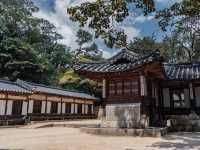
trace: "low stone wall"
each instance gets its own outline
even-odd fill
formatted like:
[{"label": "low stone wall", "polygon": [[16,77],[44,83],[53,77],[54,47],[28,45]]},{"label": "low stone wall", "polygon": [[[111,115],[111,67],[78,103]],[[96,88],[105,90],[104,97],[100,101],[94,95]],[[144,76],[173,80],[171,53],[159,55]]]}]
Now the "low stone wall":
[{"label": "low stone wall", "polygon": [[169,120],[167,121],[170,122],[168,126],[169,126],[171,131],[200,131],[200,117],[195,113],[193,112],[188,115],[178,115],[168,116]]},{"label": "low stone wall", "polygon": [[99,135],[117,136],[133,136],[150,137],[160,137],[167,134],[167,128],[154,128],[138,129],[129,129],[125,128],[127,129],[117,128],[101,128],[95,127],[97,128],[93,127],[83,127],[79,129],[81,130],[81,131],[85,133]]},{"label": "low stone wall", "polygon": [[122,128],[145,128],[149,126],[149,120],[147,116],[143,115],[141,115],[141,108],[140,103],[133,103],[129,104],[112,104],[106,105],[106,115],[104,119],[102,119],[102,122],[101,127],[105,127]]}]

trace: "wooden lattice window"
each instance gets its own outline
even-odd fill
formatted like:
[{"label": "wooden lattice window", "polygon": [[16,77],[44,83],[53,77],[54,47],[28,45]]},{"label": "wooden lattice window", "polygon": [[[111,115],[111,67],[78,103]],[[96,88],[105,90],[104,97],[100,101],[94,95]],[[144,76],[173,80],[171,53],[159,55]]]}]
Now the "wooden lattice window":
[{"label": "wooden lattice window", "polygon": [[34,101],[33,106],[33,113],[41,113],[42,101]]},{"label": "wooden lattice window", "polygon": [[19,101],[13,101],[12,110],[12,114],[15,115],[21,115],[22,111],[22,109],[23,101],[17,100]]},{"label": "wooden lattice window", "polygon": [[122,93],[123,89],[122,90],[123,86],[122,81],[118,81],[116,84],[116,94],[118,95],[122,95],[123,91]]},{"label": "wooden lattice window", "polygon": [[185,105],[185,100],[184,89],[174,89],[170,91],[171,93],[171,97],[172,103],[174,108],[184,107]]},{"label": "wooden lattice window", "polygon": [[125,81],[124,82],[124,95],[130,95],[131,93],[131,81],[127,81],[129,80]]},{"label": "wooden lattice window", "polygon": [[51,105],[51,113],[55,113],[54,114],[58,112],[58,103],[56,102],[52,102]]},{"label": "wooden lattice window", "polygon": [[114,95],[115,93],[115,82],[111,81],[110,80],[109,87],[109,95]]},{"label": "wooden lattice window", "polygon": [[65,113],[71,113],[71,103],[65,103]]},{"label": "wooden lattice window", "polygon": [[138,95],[139,94],[139,90],[138,81],[137,80],[133,80],[131,83],[132,83],[132,89],[131,87],[132,93],[132,95]]},{"label": "wooden lattice window", "polygon": [[82,104],[78,104],[78,114],[82,114]]},{"label": "wooden lattice window", "polygon": [[92,114],[92,105],[90,103],[88,106],[88,114]]}]

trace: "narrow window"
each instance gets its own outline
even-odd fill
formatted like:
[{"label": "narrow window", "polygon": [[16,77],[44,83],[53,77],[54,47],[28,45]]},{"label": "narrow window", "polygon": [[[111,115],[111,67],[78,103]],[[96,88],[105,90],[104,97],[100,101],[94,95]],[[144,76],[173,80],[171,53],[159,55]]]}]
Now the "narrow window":
[{"label": "narrow window", "polygon": [[131,91],[131,82],[129,81],[124,81],[124,95],[130,95]]},{"label": "narrow window", "polygon": [[78,114],[82,114],[82,104],[78,104]]},{"label": "narrow window", "polygon": [[138,95],[139,93],[138,87],[139,89],[138,85],[138,81],[137,80],[133,80],[132,82],[132,86],[131,91],[132,89],[132,95]]},{"label": "narrow window", "polygon": [[37,101],[35,100],[33,104],[33,113],[41,113],[41,111],[42,101]]},{"label": "narrow window", "polygon": [[21,115],[22,111],[22,107],[23,101],[19,101],[21,100],[17,101],[13,101],[12,110],[12,114],[15,115]]},{"label": "narrow window", "polygon": [[71,103],[65,103],[65,113],[69,113],[67,114],[71,113]]},{"label": "narrow window", "polygon": [[58,112],[58,103],[56,102],[52,102],[51,105],[51,113],[54,114]]},{"label": "narrow window", "polygon": [[173,107],[176,108],[184,107],[185,106],[185,102],[184,89],[173,89],[175,90],[171,90],[171,98],[173,103]]},{"label": "narrow window", "polygon": [[109,84],[109,95],[114,95],[115,93],[115,82],[111,81]]},{"label": "narrow window", "polygon": [[92,114],[92,105],[90,103],[88,106],[88,114]]},{"label": "narrow window", "polygon": [[117,83],[117,87],[116,92],[117,90],[117,95],[122,95],[122,81],[118,81]]}]

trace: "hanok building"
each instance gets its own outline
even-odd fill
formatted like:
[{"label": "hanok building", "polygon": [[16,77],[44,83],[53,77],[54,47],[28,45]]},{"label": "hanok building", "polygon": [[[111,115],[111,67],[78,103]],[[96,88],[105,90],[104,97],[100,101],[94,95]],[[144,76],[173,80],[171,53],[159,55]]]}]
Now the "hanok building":
[{"label": "hanok building", "polygon": [[123,50],[109,59],[104,61],[96,62],[81,63],[73,67],[80,74],[102,83],[102,89],[103,105],[105,108],[105,118],[101,125],[105,127],[144,127],[160,125],[173,115],[188,115],[192,112],[200,113],[200,64],[171,64],[163,63],[163,60],[159,53],[152,53],[141,56],[128,50]]},{"label": "hanok building", "polygon": [[95,97],[82,92],[74,91],[70,91],[59,88],[47,86],[46,85],[38,84],[27,82],[20,80],[15,81],[17,82],[13,82],[2,80],[0,80],[0,116],[1,120],[6,119],[17,118],[25,116],[29,116],[31,120],[55,119],[79,118],[95,118],[94,110],[94,106],[98,99]]}]

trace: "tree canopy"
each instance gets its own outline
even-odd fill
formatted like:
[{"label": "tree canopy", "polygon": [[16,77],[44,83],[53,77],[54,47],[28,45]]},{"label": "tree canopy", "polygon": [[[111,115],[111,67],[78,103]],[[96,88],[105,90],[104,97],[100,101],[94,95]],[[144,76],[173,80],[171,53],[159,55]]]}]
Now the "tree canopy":
[{"label": "tree canopy", "polygon": [[33,16],[33,13],[38,11],[38,9],[31,0],[19,0],[15,1],[1,0],[0,3],[0,50],[0,63],[1,61],[0,70],[0,77],[4,77],[6,76],[14,80],[17,78],[23,78],[21,79],[37,82],[42,82],[50,84],[56,80],[56,78],[65,66],[70,60],[69,54],[64,45],[58,44],[58,40],[62,38],[56,31],[55,26],[46,20],[37,18]]},{"label": "tree canopy", "polygon": [[87,2],[83,3],[79,6],[75,6],[68,8],[68,12],[72,21],[79,22],[80,26],[80,27],[84,27],[86,25],[90,28],[94,30],[95,34],[95,38],[97,38],[101,37],[104,41],[107,46],[112,48],[113,47],[125,47],[126,45],[126,36],[123,30],[115,27],[115,22],[121,22],[129,15],[128,4],[133,4],[137,10],[137,8],[144,10],[143,11],[144,15],[146,15],[154,11],[155,11],[155,5],[153,0],[111,0],[107,1],[103,0],[97,0],[93,2]]}]

